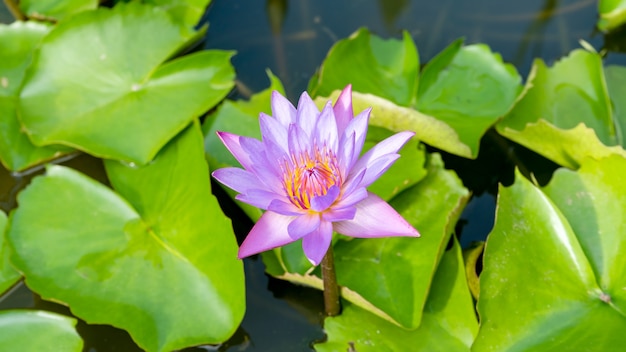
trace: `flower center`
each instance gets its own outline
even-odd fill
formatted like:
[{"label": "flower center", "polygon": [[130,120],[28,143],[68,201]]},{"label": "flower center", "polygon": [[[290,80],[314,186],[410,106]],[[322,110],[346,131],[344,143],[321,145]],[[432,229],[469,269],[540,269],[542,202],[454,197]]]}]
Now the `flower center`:
[{"label": "flower center", "polygon": [[283,167],[284,175],[283,182],[284,188],[291,202],[301,209],[310,209],[310,202],[313,197],[322,196],[326,194],[329,188],[335,185],[340,187],[342,183],[342,179],[336,156],[325,147],[322,149],[315,148],[314,153],[304,152],[298,155],[291,155],[290,159],[285,160]]}]

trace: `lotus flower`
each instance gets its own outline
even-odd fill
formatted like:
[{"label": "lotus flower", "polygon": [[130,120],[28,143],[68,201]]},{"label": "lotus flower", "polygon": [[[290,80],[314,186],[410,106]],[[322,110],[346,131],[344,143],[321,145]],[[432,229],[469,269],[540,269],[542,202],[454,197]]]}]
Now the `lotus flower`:
[{"label": "lotus flower", "polygon": [[419,236],[418,232],[381,198],[365,189],[382,175],[399,157],[398,150],[413,136],[414,132],[400,132],[382,141],[359,158],[365,139],[371,107],[354,117],[352,109],[351,86],[346,86],[333,108],[330,100],[320,112],[306,92],[301,95],[297,109],[285,98],[277,92],[273,92],[271,102],[273,117],[262,113],[259,117],[262,141],[225,132],[217,132],[220,139],[244,168],[229,167],[216,170],[212,174],[218,181],[239,193],[236,199],[265,210],[240,247],[238,255],[240,259],[302,239],[303,252],[314,266],[321,262],[331,243],[333,231],[349,236],[362,238],[396,236]]}]

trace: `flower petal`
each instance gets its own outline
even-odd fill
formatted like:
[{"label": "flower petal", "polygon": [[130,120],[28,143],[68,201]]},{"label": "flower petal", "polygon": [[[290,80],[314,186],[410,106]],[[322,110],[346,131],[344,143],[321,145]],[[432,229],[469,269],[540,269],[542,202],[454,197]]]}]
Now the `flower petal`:
[{"label": "flower petal", "polygon": [[368,197],[368,191],[363,187],[359,187],[349,193],[344,194],[344,196],[338,201],[337,201],[333,207],[333,209],[339,209],[347,207],[352,206],[363,200]]},{"label": "flower petal", "polygon": [[354,118],[352,100],[352,88],[350,83],[343,89],[333,107],[335,117],[337,126],[338,134],[341,135],[350,121]]},{"label": "flower petal", "polygon": [[312,138],[314,143],[317,143],[318,147],[327,146],[331,151],[336,151],[338,146],[338,140],[337,125],[331,104],[329,101],[320,114],[317,120],[314,136]]},{"label": "flower petal", "polygon": [[349,177],[358,173],[374,164],[378,159],[388,154],[396,154],[398,151],[415,133],[410,131],[405,131],[403,132],[397,133],[385,139],[374,146],[359,159],[354,165],[354,166],[350,172]]},{"label": "flower petal", "polygon": [[349,138],[354,138],[354,146],[351,151],[351,154],[345,155],[346,165],[348,169],[352,168],[359,156],[363,147],[365,141],[368,128],[368,124],[370,113],[373,109],[368,108],[352,119],[346,128],[340,141],[340,145],[345,145]]},{"label": "flower petal", "polygon": [[282,196],[275,193],[271,191],[259,189],[250,189],[245,193],[239,194],[234,198],[240,201],[262,209],[268,209],[272,201],[276,199],[280,199]]},{"label": "flower petal", "polygon": [[268,205],[268,210],[279,213],[285,215],[302,215],[304,211],[294,205],[290,202],[286,202],[279,199],[275,199]]},{"label": "flower petal", "polygon": [[271,108],[273,117],[282,124],[286,128],[291,124],[296,122],[296,110],[294,106],[284,97],[277,91],[273,91],[271,97]]},{"label": "flower petal", "polygon": [[322,260],[331,244],[333,228],[331,222],[322,221],[317,229],[313,232],[304,237],[302,242],[303,250],[306,256],[313,265],[318,265]]},{"label": "flower petal", "polygon": [[220,139],[226,147],[236,159],[245,169],[249,169],[252,165],[248,152],[243,149],[239,141],[243,138],[250,138],[248,137],[244,137],[230,133],[226,132],[217,131],[216,133]]},{"label": "flower petal", "polygon": [[357,211],[354,219],[333,223],[335,231],[342,234],[353,237],[367,238],[374,237],[407,236],[419,237],[419,233],[399,214],[388,204],[375,194],[368,192],[368,197],[364,200],[356,205]]},{"label": "flower petal", "polygon": [[303,153],[308,153],[310,148],[309,140],[304,131],[300,126],[296,124],[292,124],[289,128],[288,135],[288,148],[291,155],[300,155]]},{"label": "flower petal", "polygon": [[293,221],[288,225],[287,230],[290,237],[294,240],[296,240],[316,230],[320,225],[320,218],[319,214],[315,213],[309,213],[295,217]]},{"label": "flower petal", "polygon": [[387,171],[400,156],[399,154],[389,154],[381,157],[372,162],[367,168],[365,172],[364,176],[359,184],[360,187],[367,187],[379,178],[383,173]]},{"label": "flower petal", "polygon": [[287,133],[287,127],[283,125],[276,119],[268,115],[261,113],[259,116],[259,120],[260,128],[263,140],[264,143],[269,139],[276,145],[280,146],[284,146],[285,152],[288,144]]},{"label": "flower petal", "polygon": [[357,210],[355,206],[349,206],[349,207],[338,209],[329,209],[322,213],[322,220],[331,222],[335,222],[347,220],[352,220],[355,215]]},{"label": "flower petal", "polygon": [[305,90],[302,94],[299,100],[296,115],[296,122],[302,129],[305,133],[307,137],[312,138],[313,132],[316,125],[317,120],[320,113],[317,107]]},{"label": "flower petal", "polygon": [[245,193],[252,188],[258,188],[259,183],[257,177],[251,173],[243,169],[235,167],[228,167],[215,170],[212,174],[212,176],[224,185],[234,190],[239,193]]},{"label": "flower petal", "polygon": [[287,229],[288,225],[293,219],[293,217],[279,214],[270,211],[266,211],[256,223],[240,247],[238,254],[239,259],[281,246],[285,245],[294,241],[288,234]]},{"label": "flower petal", "polygon": [[335,200],[336,200],[340,193],[340,189],[337,185],[333,185],[328,189],[326,194],[321,196],[317,196],[312,198],[310,203],[311,205],[311,209],[318,212],[322,212],[332,205]]}]

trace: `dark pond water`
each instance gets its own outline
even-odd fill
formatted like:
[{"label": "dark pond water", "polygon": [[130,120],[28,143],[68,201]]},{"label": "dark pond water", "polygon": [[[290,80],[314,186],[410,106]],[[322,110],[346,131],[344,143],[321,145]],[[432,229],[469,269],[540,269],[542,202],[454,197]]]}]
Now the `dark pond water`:
[{"label": "dark pond water", "polygon": [[[585,40],[597,49],[610,49],[605,62],[626,64],[626,56],[619,52],[626,50],[623,32],[607,37],[595,30],[597,0],[546,1],[456,0],[423,1],[397,0],[365,0],[345,1],[323,0],[215,0],[204,19],[211,23],[205,44],[206,48],[233,49],[239,53],[232,59],[237,71],[238,89],[231,97],[245,97],[268,86],[265,69],[269,68],[281,78],[292,101],[306,88],[309,79],[336,40],[347,37],[358,28],[365,26],[380,36],[399,38],[403,29],[408,31],[416,42],[422,63],[426,62],[456,38],[465,37],[467,43],[485,43],[517,67],[523,77],[527,74],[535,57],[541,57],[550,64],[580,45],[579,40]],[[247,313],[240,328],[231,340],[220,346],[207,346],[192,348],[187,351],[312,351],[312,343],[323,339],[322,320],[322,297],[319,292],[269,278],[265,275],[262,262],[257,258],[245,259],[247,294]],[[474,194],[456,229],[463,245],[484,238],[493,224],[495,200],[494,195],[498,182],[511,183],[514,163],[535,173],[540,182],[546,182],[555,166],[531,152],[507,141],[491,131],[483,139],[479,159],[472,161],[444,154],[446,167],[455,169]],[[97,326],[80,323],[78,328],[85,341],[85,351],[139,351],[126,332],[106,326]],[[65,307],[40,300],[21,284],[0,299],[0,309],[23,307],[46,309],[69,314]],[[0,208],[7,212],[15,207],[15,196],[37,172],[26,175],[12,175],[0,166]],[[64,162],[103,182],[106,178],[99,160],[82,155]],[[238,236],[244,236],[251,224],[222,196],[225,211],[236,219]],[[8,23],[13,20],[0,3],[0,22]],[[217,196],[224,195],[216,188]]]}]

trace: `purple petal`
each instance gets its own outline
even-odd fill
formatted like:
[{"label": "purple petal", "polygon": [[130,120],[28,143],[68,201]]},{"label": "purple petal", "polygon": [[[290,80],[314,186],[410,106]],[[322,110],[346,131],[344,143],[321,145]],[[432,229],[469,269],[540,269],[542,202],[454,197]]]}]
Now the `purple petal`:
[{"label": "purple petal", "polygon": [[248,152],[243,149],[240,142],[242,138],[248,138],[226,132],[217,131],[216,133],[226,147],[239,163],[246,169],[251,168],[252,164]]},{"label": "purple petal", "polygon": [[353,206],[339,209],[329,209],[322,213],[322,220],[331,222],[335,222],[347,220],[352,220],[355,216],[357,209]]},{"label": "purple petal", "polygon": [[297,207],[290,202],[286,202],[279,199],[275,199],[268,205],[268,210],[279,213],[285,215],[302,215],[305,211]]},{"label": "purple petal", "polygon": [[296,123],[299,125],[309,138],[311,138],[319,115],[320,113],[317,107],[310,97],[306,92],[303,92],[299,100],[297,109],[296,118]]},{"label": "purple petal", "polygon": [[357,211],[354,219],[334,223],[334,230],[342,234],[353,237],[367,238],[374,237],[409,236],[419,237],[419,233],[399,214],[388,204],[379,197],[372,193],[368,193],[368,197],[364,200],[356,205]]},{"label": "purple petal", "polygon": [[362,156],[354,165],[350,173],[349,177],[358,173],[374,164],[378,159],[388,154],[396,154],[399,149],[415,134],[414,132],[404,131],[393,135],[378,143]]},{"label": "purple petal", "polygon": [[253,173],[266,185],[268,189],[272,190],[277,193],[279,193],[283,191],[281,180],[282,172],[276,160],[271,161],[269,160],[265,151],[265,145],[261,142],[253,138],[241,137],[240,142],[241,148],[248,154],[250,162],[250,166],[245,169]]},{"label": "purple petal", "polygon": [[352,88],[349,83],[343,90],[340,94],[333,108],[337,126],[338,134],[342,135],[345,129],[348,124],[354,117],[352,104]]},{"label": "purple petal", "polygon": [[377,159],[370,164],[365,171],[364,177],[359,184],[360,187],[367,187],[379,178],[382,174],[386,172],[400,156],[399,154],[389,154],[381,157]]},{"label": "purple petal", "polygon": [[284,97],[277,91],[273,91],[271,97],[271,104],[272,114],[274,118],[282,124],[285,128],[291,124],[296,122],[296,110],[292,104]]},{"label": "purple petal", "polygon": [[332,205],[335,200],[336,200],[340,193],[340,189],[337,185],[332,185],[327,191],[325,195],[313,197],[311,200],[311,207],[314,211],[321,212],[325,210]]},{"label": "purple petal", "polygon": [[254,206],[263,209],[268,209],[270,204],[273,200],[278,199],[284,198],[284,196],[275,193],[270,191],[258,189],[250,189],[245,193],[239,194],[234,198],[240,201]]},{"label": "purple petal", "polygon": [[226,167],[214,171],[212,174],[213,177],[226,186],[234,190],[239,193],[246,193],[249,189],[254,188],[258,188],[259,184],[258,178],[251,173],[243,169],[235,167]]},{"label": "purple petal", "polygon": [[320,114],[316,126],[314,136],[312,137],[314,141],[318,143],[318,147],[327,146],[331,151],[336,151],[338,146],[338,141],[337,126],[331,103],[329,101]]},{"label": "purple petal", "polygon": [[298,124],[293,124],[289,126],[288,137],[288,148],[291,155],[299,155],[305,152],[309,152],[309,140],[302,128]]},{"label": "purple petal", "polygon": [[338,209],[352,206],[363,200],[368,197],[368,193],[365,187],[360,187],[349,193],[344,194],[344,196],[338,201],[337,201],[333,207],[333,209],[337,208]]},{"label": "purple petal", "polygon": [[289,236],[294,240],[296,240],[316,230],[320,225],[320,218],[319,214],[315,213],[309,213],[295,217],[293,221],[289,224],[287,228]]},{"label": "purple petal", "polygon": [[239,249],[238,256],[239,259],[271,249],[288,244],[294,241],[288,234],[287,229],[288,225],[294,218],[290,216],[286,216],[269,211],[266,211],[261,217],[254,226],[249,233]]},{"label": "purple petal", "polygon": [[332,240],[333,227],[331,222],[322,221],[316,231],[313,232],[303,238],[302,244],[305,255],[313,265],[318,265],[322,260],[328,250]]},{"label": "purple petal", "polygon": [[265,143],[269,138],[275,145],[284,146],[285,152],[288,144],[287,134],[287,130],[286,126],[282,125],[278,120],[268,115],[261,113],[259,116],[259,120],[262,137]]},{"label": "purple petal", "polygon": [[360,154],[365,141],[368,128],[369,115],[372,109],[368,108],[352,119],[346,128],[339,144],[344,146],[348,138],[354,138],[354,145],[349,156],[347,153],[344,157],[346,161],[346,166],[349,170],[354,165]]}]

